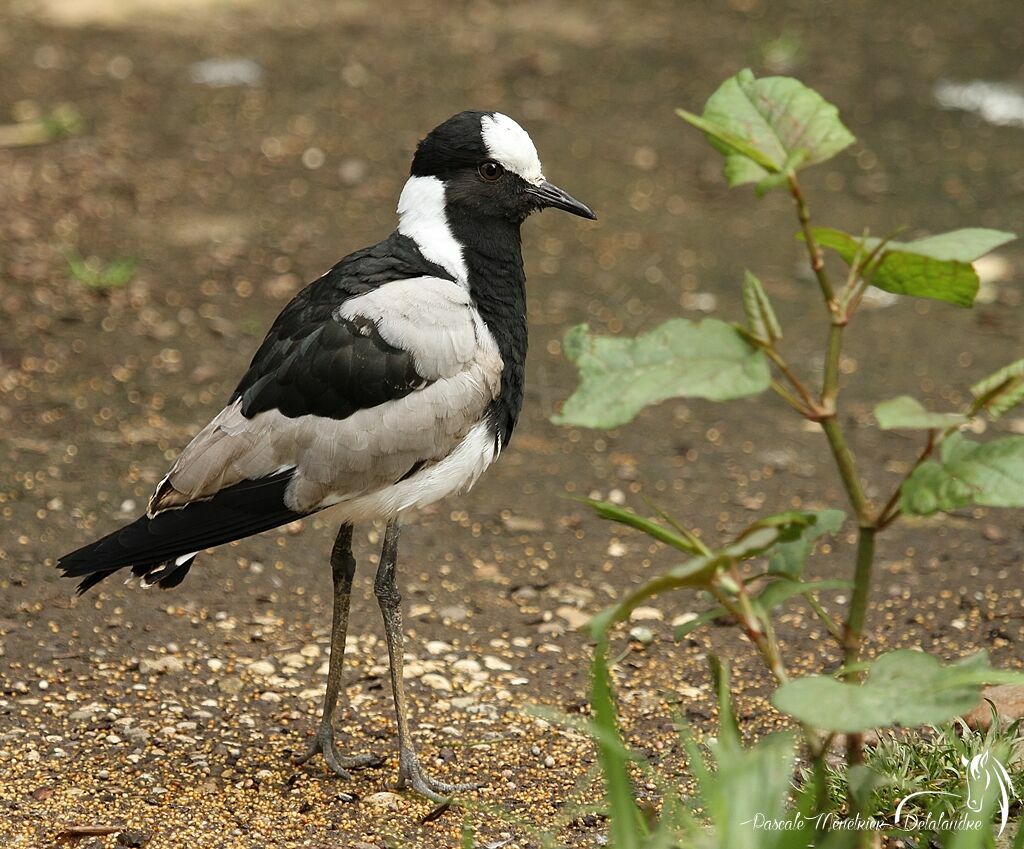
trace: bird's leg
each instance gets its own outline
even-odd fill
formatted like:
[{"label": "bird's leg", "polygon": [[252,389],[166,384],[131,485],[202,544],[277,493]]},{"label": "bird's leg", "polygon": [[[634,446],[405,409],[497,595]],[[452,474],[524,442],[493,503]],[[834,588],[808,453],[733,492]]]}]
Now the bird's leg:
[{"label": "bird's leg", "polygon": [[335,750],[333,720],[341,685],[352,583],[355,570],[355,561],[351,548],[353,529],[351,524],[343,524],[339,531],[332,549],[331,560],[333,587],[333,604],[332,631],[328,677],[323,709],[316,735],[307,753],[296,761],[302,765],[320,752],[332,771],[342,778],[351,778],[347,770],[381,764],[383,759],[374,755],[362,755],[350,757],[339,756]]},{"label": "bird's leg", "polygon": [[421,795],[438,802],[447,801],[443,795],[478,788],[479,784],[450,784],[432,778],[423,771],[415,751],[409,730],[403,675],[403,647],[404,639],[401,608],[401,598],[396,581],[397,552],[400,527],[397,517],[390,520],[386,528],[381,557],[374,588],[383,617],[390,663],[390,674],[399,734],[399,764],[398,789],[409,787]]}]

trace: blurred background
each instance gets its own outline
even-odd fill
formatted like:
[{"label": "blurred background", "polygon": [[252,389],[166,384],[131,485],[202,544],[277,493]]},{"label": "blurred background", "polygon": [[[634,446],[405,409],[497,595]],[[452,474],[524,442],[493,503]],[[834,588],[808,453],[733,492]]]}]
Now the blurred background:
[{"label": "blurred background", "polygon": [[[537,845],[493,812],[551,827],[593,758],[587,743],[522,713],[531,702],[576,711],[586,700],[586,643],[573,628],[670,557],[641,538],[600,523],[564,496],[597,493],[644,509],[644,494],[708,536],[742,527],[758,510],[841,505],[842,493],[820,440],[772,398],[721,405],[669,402],[613,434],[556,428],[547,421],[576,383],[559,345],[566,328],[583,320],[605,333],[639,333],[671,315],[739,317],[743,268],[760,275],[787,326],[787,355],[807,375],[820,369],[823,331],[803,336],[794,328],[822,309],[807,273],[788,196],[726,190],[717,154],[673,113],[681,105],[695,112],[723,79],[741,69],[796,76],[836,104],[859,143],[802,179],[817,224],[883,234],[905,225],[909,236],[975,225],[1024,232],[1024,9],[1018,0],[963,3],[728,0],[724,2],[327,2],[323,0],[9,0],[0,6],[0,757],[0,831],[9,846],[33,846],[73,822],[112,821],[161,848],[217,837],[226,845],[455,845],[458,816],[419,825],[420,802],[386,795],[395,767],[360,774],[348,788],[316,766],[294,772],[285,759],[305,746],[320,695],[329,623],[329,521],[315,519],[202,556],[183,587],[168,595],[112,583],[77,601],[52,567],[53,558],[137,515],[174,455],[225,401],[271,321],[292,295],[344,255],[388,234],[416,140],[455,111],[496,108],[519,120],[534,137],[548,177],[596,209],[597,224],[549,213],[524,225],[532,334],[526,409],[511,447],[470,495],[427,511],[407,533],[405,590],[422,748],[439,775],[488,778],[475,819],[495,847]],[[886,493],[916,454],[914,440],[870,428],[872,403],[908,391],[945,410],[965,400],[969,383],[1024,353],[1023,248],[1016,241],[982,263],[983,288],[975,309],[875,296],[856,320],[842,372],[856,383],[843,408],[857,454],[878,473],[868,492]],[[1001,664],[1021,662],[1021,515],[982,510],[982,523],[947,517],[905,525],[885,540],[876,616],[888,645],[923,645],[951,657],[987,647]],[[703,658],[709,648],[736,658],[748,721],[773,725],[747,647],[708,635],[676,648],[669,623],[696,603],[682,595],[676,608],[648,612],[653,643],[629,643],[619,682],[633,740],[655,759],[678,757],[665,731],[678,708],[699,726],[711,717]],[[375,606],[365,577],[355,601],[346,726],[353,747],[391,752],[393,724]],[[815,664],[829,653],[813,623],[795,611],[783,636],[790,652]],[[569,845],[596,845],[601,823],[581,818],[557,825]],[[850,549],[825,545],[814,574],[846,575]],[[379,529],[358,534],[364,575],[372,571]],[[1011,417],[1001,428],[1024,433],[1024,419]]]}]

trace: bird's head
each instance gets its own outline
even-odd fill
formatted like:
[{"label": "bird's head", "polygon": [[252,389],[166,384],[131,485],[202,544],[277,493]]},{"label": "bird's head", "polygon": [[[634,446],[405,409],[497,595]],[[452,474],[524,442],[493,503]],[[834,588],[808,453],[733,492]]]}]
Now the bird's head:
[{"label": "bird's head", "polygon": [[476,217],[494,217],[520,222],[533,212],[548,208],[560,209],[588,219],[596,219],[594,212],[586,205],[544,178],[535,146],[529,135],[516,121],[499,112],[465,111],[455,115],[434,129],[419,143],[411,167],[411,177],[435,181],[443,185],[445,207],[450,211],[458,210]]}]

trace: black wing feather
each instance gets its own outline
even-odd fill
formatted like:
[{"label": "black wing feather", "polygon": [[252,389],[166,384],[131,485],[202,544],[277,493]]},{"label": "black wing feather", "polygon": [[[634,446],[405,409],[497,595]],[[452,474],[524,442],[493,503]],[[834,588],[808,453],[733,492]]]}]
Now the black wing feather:
[{"label": "black wing feather", "polygon": [[452,278],[445,270],[424,259],[413,241],[397,233],[380,244],[347,257],[296,296],[275,321],[230,400],[242,399],[242,414],[249,418],[272,409],[292,418],[309,414],[341,420],[358,411],[401,398],[430,383],[416,371],[412,354],[391,345],[383,339],[372,321],[359,319],[351,321],[335,318],[336,309],[344,302],[388,282],[420,276]]},{"label": "black wing feather", "polygon": [[[252,481],[244,481],[224,489],[210,500],[195,502],[184,507],[165,511],[151,518],[146,516],[86,546],[60,558],[57,565],[65,577],[85,577],[78,590],[83,592],[117,570],[130,566],[135,574],[144,576],[181,556],[245,537],[282,525],[306,515],[288,509],[284,503],[284,494],[292,473],[287,472]],[[176,577],[178,584],[191,564],[190,560],[167,573],[161,585]]]}]

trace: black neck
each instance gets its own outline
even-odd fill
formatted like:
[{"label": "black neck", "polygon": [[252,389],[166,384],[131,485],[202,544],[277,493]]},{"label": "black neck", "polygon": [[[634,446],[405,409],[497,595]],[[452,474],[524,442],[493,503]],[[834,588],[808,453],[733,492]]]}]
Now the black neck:
[{"label": "black neck", "polygon": [[456,208],[449,211],[449,223],[453,236],[463,247],[463,254],[467,269],[470,293],[476,307],[495,340],[503,360],[503,368],[500,395],[491,405],[489,414],[503,446],[509,442],[522,406],[528,330],[525,279],[522,257],[519,222],[498,217],[481,220],[479,216],[462,213]]}]

